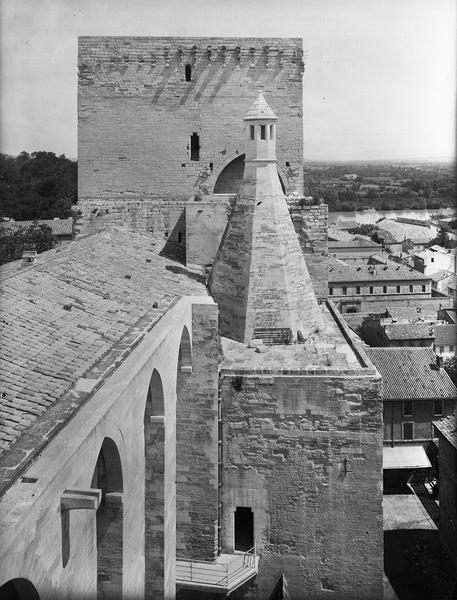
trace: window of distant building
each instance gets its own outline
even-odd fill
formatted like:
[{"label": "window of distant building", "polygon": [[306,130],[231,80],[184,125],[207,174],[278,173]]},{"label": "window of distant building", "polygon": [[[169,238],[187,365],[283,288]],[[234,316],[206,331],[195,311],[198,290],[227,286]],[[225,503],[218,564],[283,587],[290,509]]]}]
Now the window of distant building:
[{"label": "window of distant building", "polygon": [[329,289],[329,294],[332,295],[333,295],[333,289],[331,286]]},{"label": "window of distant building", "polygon": [[265,140],[266,138],[266,129],[265,125],[260,125],[260,138],[261,140]]},{"label": "window of distant building", "polygon": [[190,64],[186,64],[185,67],[185,81],[187,82],[191,82],[192,68]]},{"label": "window of distant building", "polygon": [[199,135],[195,132],[194,132],[191,137],[191,160],[194,161],[199,161],[200,159],[200,148]]},{"label": "window of distant building", "polygon": [[360,294],[360,286],[357,286],[356,289],[356,294]]},{"label": "window of distant building", "polygon": [[431,257],[431,261],[433,264],[434,260],[434,257]]},{"label": "window of distant building", "polygon": [[253,140],[255,139],[254,134],[255,136],[255,129],[253,125],[250,125],[250,139]]},{"label": "window of distant building", "polygon": [[406,440],[413,440],[414,438],[414,423],[412,422],[405,422],[403,423],[402,424],[402,431],[403,439]]},{"label": "window of distant building", "polygon": [[435,399],[433,403],[433,414],[436,415],[442,415],[443,413],[443,400],[441,399]]},{"label": "window of distant building", "polygon": [[343,287],[342,289],[343,291],[343,295],[347,295],[347,287]]},{"label": "window of distant building", "polygon": [[413,292],[413,285],[410,285],[409,288],[409,292]]},{"label": "window of distant building", "polygon": [[426,292],[426,286],[424,283],[422,286],[422,292]]},{"label": "window of distant building", "polygon": [[403,403],[403,416],[412,416],[413,414],[413,401],[411,400],[404,400]]},{"label": "window of distant building", "polygon": [[402,286],[398,285],[396,287],[396,292],[399,293],[401,292],[401,287]]},{"label": "window of distant building", "polygon": [[449,348],[449,352],[454,352],[454,345],[450,345]]},{"label": "window of distant building", "polygon": [[387,286],[383,286],[383,293],[387,293]]},{"label": "window of distant building", "polygon": [[439,351],[442,355],[444,352],[444,346],[439,346]]},{"label": "window of distant building", "polygon": [[372,294],[373,294],[374,290],[373,286],[370,286],[369,289],[369,293]]}]

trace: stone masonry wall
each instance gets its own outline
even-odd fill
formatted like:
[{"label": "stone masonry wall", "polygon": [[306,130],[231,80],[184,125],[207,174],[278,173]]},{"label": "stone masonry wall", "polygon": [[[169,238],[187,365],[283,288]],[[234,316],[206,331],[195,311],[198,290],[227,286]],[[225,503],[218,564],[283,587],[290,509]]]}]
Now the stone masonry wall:
[{"label": "stone masonry wall", "polygon": [[297,234],[305,257],[305,261],[312,280],[314,289],[316,296],[319,300],[326,300],[328,295],[328,207],[324,204],[315,205],[306,203],[305,198],[294,199],[290,196],[289,201],[289,206],[294,227]]},{"label": "stone masonry wall", "polygon": [[250,591],[259,600],[269,597],[280,577],[284,573],[292,600],[319,600],[333,596],[341,600],[379,600],[382,596],[383,548],[382,515],[382,404],[380,394],[380,378],[371,371],[369,375],[281,376],[256,375],[243,376],[234,372],[222,371],[223,441],[223,548],[230,553],[234,547],[233,517],[237,506],[251,507],[254,513],[254,532],[260,558],[258,575]]},{"label": "stone masonry wall", "polygon": [[[212,192],[219,174],[228,163],[244,152],[245,139],[243,117],[261,88],[278,117],[277,150],[279,166],[287,173],[286,183],[288,190],[302,192],[303,135],[302,130],[302,88],[303,54],[301,38],[164,38],[142,37],[79,37],[78,130],[78,163],[79,199],[118,201],[133,199],[143,201],[154,197],[184,199],[199,190],[203,193]],[[200,147],[199,160],[191,160],[190,138],[193,133],[198,133]],[[186,64],[191,71],[191,80],[186,82]]]},{"label": "stone masonry wall", "polygon": [[180,391],[177,404],[177,555],[181,558],[213,560],[217,554],[218,542],[218,352],[218,311],[216,305],[194,305],[192,309],[192,373],[182,372],[178,374],[178,387]]},{"label": "stone masonry wall", "polygon": [[440,523],[443,525],[440,528],[440,537],[443,545],[449,553],[457,567],[457,450],[441,433],[439,436],[439,469],[440,473],[439,477],[440,485],[439,495],[440,503]]}]

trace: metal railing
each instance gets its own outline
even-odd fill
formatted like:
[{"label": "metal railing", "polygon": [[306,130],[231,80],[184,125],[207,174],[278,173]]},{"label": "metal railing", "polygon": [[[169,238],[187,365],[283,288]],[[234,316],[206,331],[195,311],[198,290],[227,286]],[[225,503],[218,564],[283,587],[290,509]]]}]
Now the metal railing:
[{"label": "metal railing", "polygon": [[225,563],[206,561],[198,561],[178,559],[176,569],[176,578],[178,582],[187,583],[211,587],[217,587],[228,590],[242,579],[244,575],[250,577],[253,575],[252,571],[256,569],[256,544],[255,546],[241,554],[233,556],[230,562]]}]

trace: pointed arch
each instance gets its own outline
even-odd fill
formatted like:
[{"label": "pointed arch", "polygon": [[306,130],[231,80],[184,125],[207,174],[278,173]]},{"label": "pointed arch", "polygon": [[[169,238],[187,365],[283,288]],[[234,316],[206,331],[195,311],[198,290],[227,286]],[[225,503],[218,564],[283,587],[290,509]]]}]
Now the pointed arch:
[{"label": "pointed arch", "polygon": [[28,579],[20,578],[14,578],[0,586],[0,600],[40,600],[39,594],[33,584]]},{"label": "pointed arch", "polygon": [[144,413],[145,491],[145,529],[144,544],[145,566],[145,599],[151,599],[163,596],[164,576],[164,557],[166,541],[164,535],[165,493],[165,433],[164,392],[160,373],[154,368],[148,387]]},{"label": "pointed arch", "polygon": [[[220,172],[215,183],[213,193],[216,194],[237,194],[239,191],[244,172],[244,168],[245,154],[242,154],[235,157],[224,166]],[[278,168],[278,175],[283,193],[286,194],[286,190],[282,175],[281,174]]]},{"label": "pointed arch", "polygon": [[101,501],[97,511],[96,519],[97,525],[97,599],[122,597],[123,556],[123,480],[121,460],[117,446],[111,438],[106,437],[103,441],[93,473],[91,487],[100,489],[102,493]]},{"label": "pointed arch", "polygon": [[191,372],[192,368],[192,350],[191,341],[188,329],[185,325],[182,332],[178,355],[178,371],[185,372]]}]

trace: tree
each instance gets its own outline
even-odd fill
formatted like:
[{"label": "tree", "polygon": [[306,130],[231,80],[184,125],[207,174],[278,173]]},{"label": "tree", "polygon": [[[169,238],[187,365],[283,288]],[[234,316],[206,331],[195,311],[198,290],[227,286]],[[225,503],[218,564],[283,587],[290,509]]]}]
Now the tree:
[{"label": "tree", "polygon": [[48,225],[35,223],[26,228],[24,226],[14,230],[0,229],[0,264],[20,259],[24,250],[35,250],[40,253],[53,248],[55,244],[55,238],[53,235],[52,230]]},{"label": "tree", "polygon": [[451,356],[453,357],[449,357],[444,360],[444,367],[446,371],[455,385],[457,385],[457,356]]}]

